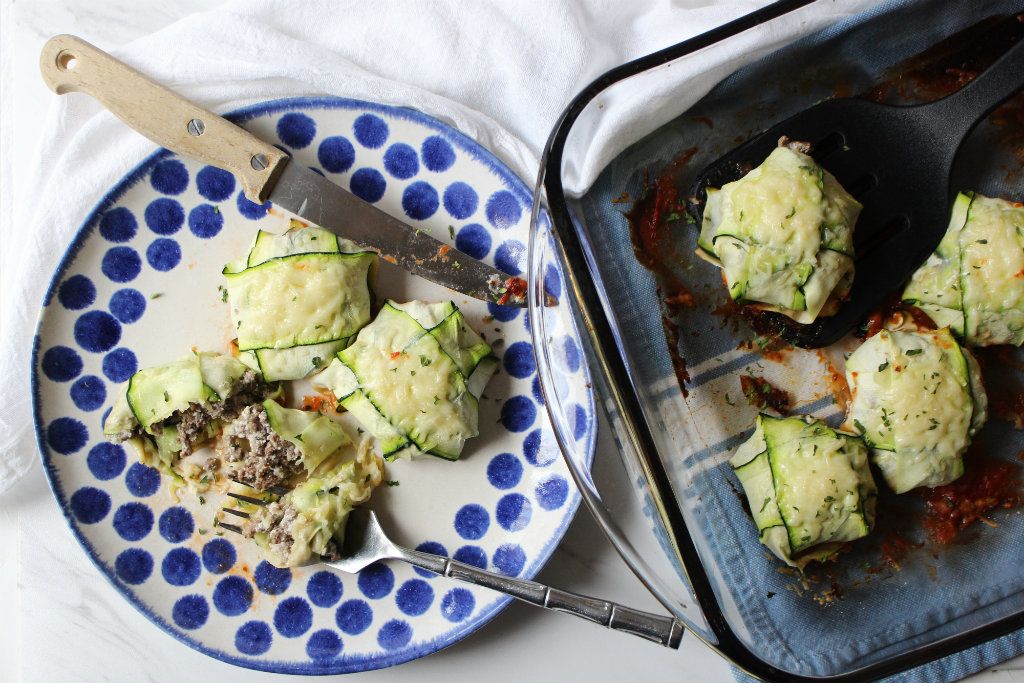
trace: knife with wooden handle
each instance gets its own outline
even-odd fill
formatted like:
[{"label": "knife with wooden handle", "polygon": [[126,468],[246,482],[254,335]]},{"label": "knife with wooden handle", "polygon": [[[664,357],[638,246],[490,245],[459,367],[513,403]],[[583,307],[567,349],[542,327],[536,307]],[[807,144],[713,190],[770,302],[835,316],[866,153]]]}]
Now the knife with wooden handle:
[{"label": "knife with wooden handle", "polygon": [[313,171],[289,161],[287,154],[225,119],[195,105],[75,35],[57,35],[44,44],[39,63],[44,81],[55,93],[81,92],[92,96],[127,125],[154,142],[174,152],[229,171],[239,180],[248,199],[258,203],[268,201],[360,245],[380,252],[382,258],[410,272],[471,297],[508,306],[525,306],[526,284],[521,278],[510,276],[463,253],[366,202]]}]

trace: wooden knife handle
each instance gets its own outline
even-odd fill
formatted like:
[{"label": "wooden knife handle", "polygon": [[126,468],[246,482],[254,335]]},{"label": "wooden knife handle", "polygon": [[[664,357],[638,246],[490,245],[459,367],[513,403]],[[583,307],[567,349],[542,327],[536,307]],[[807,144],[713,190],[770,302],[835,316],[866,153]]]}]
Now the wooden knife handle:
[{"label": "wooden knife handle", "polygon": [[44,44],[40,59],[40,69],[46,85],[59,95],[75,91],[91,95],[131,128],[158,144],[174,152],[229,171],[239,180],[248,198],[258,203],[265,201],[287,159],[286,154],[225,119],[190,102],[87,42],[73,35],[57,35]]}]

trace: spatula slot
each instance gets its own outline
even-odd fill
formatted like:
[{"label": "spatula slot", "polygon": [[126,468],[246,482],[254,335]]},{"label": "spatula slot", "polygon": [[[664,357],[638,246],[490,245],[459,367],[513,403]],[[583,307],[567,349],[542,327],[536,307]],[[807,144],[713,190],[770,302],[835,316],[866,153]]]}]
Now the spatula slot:
[{"label": "spatula slot", "polygon": [[844,148],[846,144],[845,136],[840,131],[833,131],[817,142],[812,144],[812,149],[811,154],[819,163],[825,158]]},{"label": "spatula slot", "polygon": [[876,175],[872,173],[868,173],[859,177],[846,188],[847,192],[859,200],[878,186],[878,179]]},{"label": "spatula slot", "polygon": [[856,262],[869,258],[872,253],[885,244],[898,237],[910,227],[909,217],[904,214],[897,214],[884,221],[879,228],[872,232],[871,236],[856,247]]}]

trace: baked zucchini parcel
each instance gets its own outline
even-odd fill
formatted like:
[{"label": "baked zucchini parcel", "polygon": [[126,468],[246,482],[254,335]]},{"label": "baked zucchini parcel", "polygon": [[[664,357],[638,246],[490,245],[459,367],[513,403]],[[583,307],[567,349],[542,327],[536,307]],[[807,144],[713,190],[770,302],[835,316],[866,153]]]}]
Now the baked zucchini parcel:
[{"label": "baked zucchini parcel", "polygon": [[237,417],[246,406],[263,400],[271,390],[257,373],[230,356],[207,352],[194,352],[176,361],[136,372],[123,387],[104,422],[104,435],[115,443],[127,442],[136,448],[143,462],[163,471],[179,484],[185,480],[208,485],[215,472],[185,459],[217,434],[223,424]]},{"label": "baked zucchini parcel", "polygon": [[718,189],[709,187],[698,244],[698,255],[721,268],[731,298],[737,302],[781,313],[800,323],[811,323],[820,315],[831,315],[849,292],[854,276],[853,230],[862,206],[809,156],[791,145],[777,147],[762,164],[741,178]]},{"label": "baked zucchini parcel", "polygon": [[353,343],[339,352],[329,366],[312,380],[315,387],[328,390],[377,440],[383,454],[389,460],[404,455],[428,453],[452,460],[459,459],[466,440],[478,434],[478,400],[498,364],[489,345],[467,324],[461,311],[451,302],[431,304],[415,301],[402,304],[388,300],[371,324],[362,329]]},{"label": "baked zucchini parcel", "polygon": [[852,397],[849,420],[871,448],[872,458],[890,487],[898,494],[920,486],[933,487],[950,483],[962,475],[964,468],[962,457],[974,435],[985,422],[987,403],[977,362],[957,341],[948,328],[929,331],[892,331],[884,329],[868,339],[846,361],[846,374]]},{"label": "baked zucchini parcel", "polygon": [[236,332],[240,360],[261,373],[267,381],[300,379],[326,364],[335,353],[346,346],[371,317],[371,286],[378,262],[377,254],[366,251],[322,228],[305,226],[294,220],[291,229],[279,235],[260,230],[246,259],[228,264],[223,270],[233,326]]},{"label": "baked zucchini parcel", "polygon": [[801,569],[812,561],[826,559],[836,553],[844,543],[866,536],[874,525],[877,490],[869,469],[867,448],[859,437],[834,430],[824,423],[809,417],[780,418],[760,413],[752,437],[739,447],[731,460],[731,464],[745,492],[761,541],[770,551],[787,564]]},{"label": "baked zucchini parcel", "polygon": [[941,327],[948,326],[966,345],[979,346],[1005,344],[1024,345],[1024,204],[967,192],[959,194],[955,201],[949,226],[938,248],[915,273],[903,294],[904,301],[922,309]]}]

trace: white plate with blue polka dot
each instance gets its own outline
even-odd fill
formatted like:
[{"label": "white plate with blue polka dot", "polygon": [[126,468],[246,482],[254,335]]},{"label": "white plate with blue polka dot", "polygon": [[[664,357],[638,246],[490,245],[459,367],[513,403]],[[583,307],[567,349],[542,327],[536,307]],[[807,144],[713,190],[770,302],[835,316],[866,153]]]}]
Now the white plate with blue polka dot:
[{"label": "white plate with blue polka dot", "polygon": [[[185,493],[175,502],[156,471],[134,461],[134,454],[102,440],[101,423],[116,390],[138,368],[174,360],[193,348],[227,351],[232,333],[220,289],[222,265],[243,253],[258,228],[283,231],[288,219],[270,206],[250,203],[231,174],[159,150],[106,194],[78,233],[55,274],[40,319],[32,366],[35,420],[41,454],[56,498],[87,554],[127,600],[167,633],[210,656],[254,669],[301,674],[326,674],[369,670],[412,660],[454,643],[494,617],[510,599],[399,564],[379,564],[352,576],[314,565],[283,571],[265,563],[255,545],[214,528],[215,501]],[[396,541],[510,575],[530,577],[540,569],[563,535],[580,501],[557,449],[542,403],[525,311],[475,302],[382,263],[377,295],[396,299],[455,300],[473,326],[489,338],[503,362],[481,401],[479,434],[456,463],[426,456],[389,464],[386,478],[398,484],[379,487],[371,503]],[[417,111],[345,99],[318,98],[275,101],[236,112],[231,118],[354,193],[469,254],[514,275],[524,270],[531,198],[526,186],[491,154],[460,133]],[[593,452],[594,402],[579,375],[585,372],[574,333],[567,327],[556,342],[575,409],[574,434]],[[547,273],[548,290],[560,294],[559,273]]]}]

